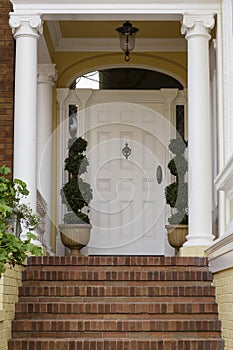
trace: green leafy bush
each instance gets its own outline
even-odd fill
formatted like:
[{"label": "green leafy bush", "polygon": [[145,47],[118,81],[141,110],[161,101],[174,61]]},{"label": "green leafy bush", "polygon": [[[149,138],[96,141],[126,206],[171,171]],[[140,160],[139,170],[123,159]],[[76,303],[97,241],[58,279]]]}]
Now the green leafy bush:
[{"label": "green leafy bush", "polygon": [[64,217],[64,222],[68,224],[72,223],[73,224],[90,223],[88,215],[82,212],[82,209],[86,207],[87,209],[87,214],[89,211],[88,207],[92,197],[92,190],[90,185],[86,182],[85,182],[81,176],[86,173],[89,163],[85,153],[87,146],[87,141],[81,137],[73,139],[69,142],[69,154],[65,161],[65,169],[69,174],[69,179],[67,183],[63,185],[61,192],[62,202],[66,205],[68,212]]},{"label": "green leafy bush", "polygon": [[[18,179],[11,180],[6,176],[11,173],[9,168],[4,165],[0,167],[0,275],[5,271],[5,266],[7,263],[12,266],[23,264],[28,255],[42,255],[42,248],[32,243],[36,238],[33,232],[39,224],[39,220],[37,216],[31,212],[33,211],[28,205],[20,203],[21,199],[28,196],[29,192],[25,183]],[[20,239],[21,227],[22,223],[27,231],[27,239],[23,241]]]},{"label": "green leafy bush", "polygon": [[172,139],[169,145],[169,149],[175,156],[168,164],[168,168],[173,176],[175,176],[176,180],[165,188],[165,194],[166,202],[170,207],[175,209],[175,213],[171,217],[167,218],[170,224],[188,224],[188,213],[187,215],[188,207],[188,185],[185,181],[185,175],[188,169],[188,164],[183,154],[188,143],[178,136],[176,139]]}]

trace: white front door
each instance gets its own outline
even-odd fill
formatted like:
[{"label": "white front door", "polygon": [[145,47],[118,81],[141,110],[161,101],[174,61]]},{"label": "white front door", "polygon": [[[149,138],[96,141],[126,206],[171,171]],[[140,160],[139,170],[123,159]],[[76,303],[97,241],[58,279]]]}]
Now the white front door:
[{"label": "white front door", "polygon": [[93,199],[90,206],[90,212],[92,228],[91,239],[85,251],[89,254],[119,254],[160,255],[167,254],[169,250],[165,230],[165,206],[164,189],[166,185],[165,173],[167,145],[164,141],[165,137],[166,121],[160,114],[153,110],[139,105],[127,103],[105,103],[88,108],[83,115],[83,121],[79,123],[85,125],[85,137],[88,141],[88,156],[90,164],[88,168],[88,181],[93,187]]}]

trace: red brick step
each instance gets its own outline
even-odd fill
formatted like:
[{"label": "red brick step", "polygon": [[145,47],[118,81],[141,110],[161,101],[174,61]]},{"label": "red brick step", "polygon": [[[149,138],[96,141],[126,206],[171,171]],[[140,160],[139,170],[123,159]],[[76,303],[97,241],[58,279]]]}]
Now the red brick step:
[{"label": "red brick step", "polygon": [[126,271],[122,270],[122,266],[103,266],[101,270],[97,267],[77,267],[75,265],[75,269],[71,269],[68,271],[58,267],[52,270],[44,267],[36,269],[28,268],[23,275],[23,281],[31,280],[36,281],[82,281],[122,281],[212,281],[212,275],[205,266],[203,270],[198,271],[193,267],[183,267],[182,271],[177,271],[177,268],[173,267],[167,270],[167,267],[149,266],[140,266],[138,267],[128,266]]},{"label": "red brick step", "polygon": [[121,332],[142,332],[146,331],[157,332],[171,332],[175,331],[184,332],[200,332],[204,331],[209,332],[221,331],[220,321],[216,320],[210,320],[206,319],[198,320],[183,319],[179,320],[167,319],[160,320],[134,319],[121,320],[117,319],[100,319],[96,320],[90,319],[81,319],[75,320],[71,319],[69,320],[64,319],[58,320],[17,320],[13,321],[12,326],[13,334],[17,336],[17,332],[22,332],[24,331],[31,332],[33,337],[35,332],[60,332],[74,332],[87,331],[102,332],[106,331]]},{"label": "red brick step", "polygon": [[95,303],[89,302],[49,302],[21,302],[16,305],[16,318],[28,318],[32,316],[38,315],[38,317],[46,316],[49,318],[62,314],[68,315],[72,314],[74,318],[76,314],[77,318],[81,314],[112,314],[110,315],[119,314],[134,314],[134,315],[138,314],[153,315],[151,316],[162,314],[174,314],[178,317],[178,314],[184,315],[203,314],[207,317],[208,316],[217,314],[217,304],[214,302],[198,303],[200,302],[186,303],[164,303],[147,301],[149,302],[106,302],[108,301]]},{"label": "red brick step", "polygon": [[180,257],[178,258],[174,256],[170,257],[158,256],[91,256],[87,257],[81,256],[61,256],[53,257],[44,256],[42,257],[30,257],[28,260],[28,269],[30,266],[41,267],[46,268],[46,266],[56,266],[65,270],[67,270],[67,266],[101,266],[101,268],[104,266],[168,266],[194,266],[201,267],[208,266],[208,262],[206,258],[200,257]]},{"label": "red brick step", "polygon": [[218,319],[217,306],[215,299],[215,290],[212,284],[212,275],[208,270],[208,263],[206,258],[193,258],[130,256],[93,256],[88,257],[33,257],[29,259],[28,264],[23,276],[23,284],[19,291],[19,301],[16,307],[16,317],[12,324],[12,338],[9,342],[9,350],[190,350],[223,350],[223,343],[221,339],[221,325]]},{"label": "red brick step", "polygon": [[187,339],[146,339],[84,339],[74,339],[69,339],[30,339],[23,340],[19,339],[9,341],[9,346],[8,350],[14,350],[18,349],[27,350],[38,350],[36,349],[45,350],[127,350],[198,350],[223,350],[223,343],[221,339],[203,339],[201,338],[197,339],[193,338]]}]

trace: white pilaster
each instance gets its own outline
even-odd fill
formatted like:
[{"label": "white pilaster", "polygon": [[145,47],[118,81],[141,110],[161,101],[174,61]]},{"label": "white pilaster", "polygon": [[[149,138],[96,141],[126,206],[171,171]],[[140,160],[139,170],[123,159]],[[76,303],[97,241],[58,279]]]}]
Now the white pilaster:
[{"label": "white pilaster", "polygon": [[54,64],[45,64],[41,65],[38,65],[38,133],[37,131],[38,139],[38,145],[37,156],[38,154],[37,171],[38,176],[37,183],[37,187],[47,204],[46,223],[44,239],[46,245],[51,251],[51,228],[52,206],[52,176],[53,172],[52,165],[52,123],[53,101],[53,87],[56,77],[56,70]]},{"label": "white pilaster", "polygon": [[[59,126],[56,133],[57,137],[57,186],[58,190],[57,197],[57,223],[63,223],[64,211],[63,213],[64,206],[62,206],[61,201],[60,193],[59,192],[65,182],[64,173],[63,168],[64,170],[64,160],[66,157],[68,136],[69,124],[69,111],[68,106],[65,102],[68,97],[70,92],[69,88],[59,88],[56,90],[57,96],[57,111],[59,118],[58,122]],[[58,229],[58,233],[56,236],[56,255],[65,255],[65,248],[60,239],[60,233]]]},{"label": "white pilaster", "polygon": [[182,32],[185,36],[188,42],[188,123],[189,169],[188,173],[189,185],[189,232],[185,246],[189,247],[210,245],[214,237],[212,234],[212,204],[211,149],[211,129],[210,106],[210,90],[209,67],[209,50],[210,30],[214,25],[214,19],[213,14],[202,16],[184,15],[183,19]]},{"label": "white pilaster", "polygon": [[12,14],[9,23],[16,41],[15,85],[15,100],[14,123],[14,177],[19,178],[26,182],[30,192],[28,200],[34,212],[36,212],[36,199],[37,177],[37,40],[42,30],[42,24],[40,16],[35,15],[31,16],[19,16]]}]

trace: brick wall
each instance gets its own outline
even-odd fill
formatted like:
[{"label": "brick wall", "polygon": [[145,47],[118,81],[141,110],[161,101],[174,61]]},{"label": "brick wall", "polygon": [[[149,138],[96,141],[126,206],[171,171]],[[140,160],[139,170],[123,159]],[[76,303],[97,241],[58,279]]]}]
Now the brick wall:
[{"label": "brick wall", "polygon": [[15,312],[15,304],[18,300],[18,288],[21,284],[23,267],[19,266],[14,267],[16,268],[7,268],[6,272],[3,275],[0,279],[0,350],[7,350],[8,348],[7,342],[11,337],[11,322],[14,318]]},{"label": "brick wall", "polygon": [[13,156],[13,106],[14,84],[14,40],[12,36],[11,30],[8,23],[9,19],[9,13],[12,9],[11,5],[9,0],[0,0],[0,165],[5,164],[12,168]]},{"label": "brick wall", "polygon": [[224,350],[233,350],[233,268],[219,272],[214,274],[214,283],[216,290],[216,299],[218,304],[219,316],[222,323],[222,335],[225,342],[225,346]]}]

